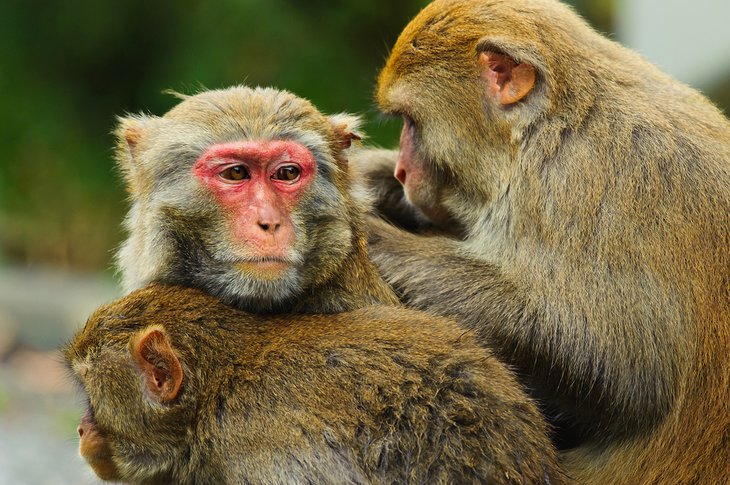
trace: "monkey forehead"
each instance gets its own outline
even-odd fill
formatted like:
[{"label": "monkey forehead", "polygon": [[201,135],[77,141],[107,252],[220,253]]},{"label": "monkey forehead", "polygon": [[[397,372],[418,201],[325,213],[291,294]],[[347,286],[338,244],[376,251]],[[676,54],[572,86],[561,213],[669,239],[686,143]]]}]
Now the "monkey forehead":
[{"label": "monkey forehead", "polygon": [[184,101],[169,111],[163,118],[173,121],[181,121],[206,126],[213,132],[235,123],[236,127],[250,137],[264,137],[270,134],[271,125],[284,128],[297,126],[307,130],[320,131],[327,126],[326,117],[307,100],[286,91],[269,88],[252,88],[245,86],[235,86],[230,88],[203,92],[194,96],[184,97]]},{"label": "monkey forehead", "polygon": [[258,140],[294,140],[307,147],[314,155],[319,165],[336,170],[336,164],[332,150],[333,143],[339,138],[332,123],[309,102],[290,93],[270,88],[249,88],[242,85],[231,88],[206,92],[188,97],[159,120],[156,130],[152,131],[144,153],[144,158],[153,175],[167,178],[171,169],[194,163],[208,147],[219,143]]},{"label": "monkey forehead", "polygon": [[[416,115],[411,111],[419,106],[429,107],[439,106],[443,99],[452,99],[453,93],[463,91],[467,79],[477,80],[476,47],[485,30],[483,23],[476,20],[475,4],[488,2],[436,1],[424,8],[406,27],[397,40],[385,65],[379,74],[376,97],[381,109],[391,112],[405,112],[408,106],[410,115]],[[413,95],[413,87],[417,88],[418,96]]]},{"label": "monkey forehead", "polygon": [[308,167],[314,165],[315,161],[311,151],[303,145],[295,141],[287,140],[248,140],[250,141],[228,142],[215,144],[207,148],[198,160],[196,166],[210,162],[216,159],[228,159],[232,158],[244,161],[249,160],[254,160],[264,163],[272,161],[295,161]]},{"label": "monkey forehead", "polygon": [[130,337],[146,325],[144,317],[148,307],[154,300],[136,297],[132,294],[126,297],[104,304],[93,312],[88,318],[83,328],[76,333],[73,338],[63,349],[64,358],[69,366],[99,352],[103,348],[126,349]]},{"label": "monkey forehead", "polygon": [[[511,0],[507,2],[503,0],[435,0],[419,12],[402,31],[391,52],[390,58],[400,57],[404,53],[431,57],[431,62],[440,62],[451,65],[464,47],[475,47],[483,37],[488,36],[497,39],[509,39],[532,45],[552,44],[552,38],[564,39],[565,35],[571,33],[555,27],[562,25],[570,29],[581,30],[586,24],[571,8],[556,0]],[[476,52],[472,50],[468,53],[476,61]]]}]

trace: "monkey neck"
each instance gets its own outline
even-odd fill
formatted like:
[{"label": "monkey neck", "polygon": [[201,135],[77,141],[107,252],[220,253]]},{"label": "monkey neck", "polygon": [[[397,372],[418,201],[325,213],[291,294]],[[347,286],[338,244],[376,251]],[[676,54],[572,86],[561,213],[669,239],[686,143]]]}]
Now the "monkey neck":
[{"label": "monkey neck", "polygon": [[306,290],[305,294],[296,306],[294,312],[319,313],[334,313],[350,311],[370,305],[379,304],[393,305],[399,303],[397,296],[389,285],[383,280],[374,264],[370,260],[367,249],[367,240],[363,231],[356,231],[353,237],[353,249],[327,281]]}]

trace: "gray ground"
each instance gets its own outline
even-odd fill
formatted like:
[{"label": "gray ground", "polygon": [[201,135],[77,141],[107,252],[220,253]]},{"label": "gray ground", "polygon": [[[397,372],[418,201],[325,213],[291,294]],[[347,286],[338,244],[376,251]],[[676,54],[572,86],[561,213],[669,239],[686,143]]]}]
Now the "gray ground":
[{"label": "gray ground", "polygon": [[0,485],[80,485],[100,483],[78,455],[76,425],[81,412],[81,399],[61,365],[57,349],[73,335],[94,308],[116,297],[118,292],[112,281],[97,277],[73,275],[50,271],[5,268],[0,266]]}]

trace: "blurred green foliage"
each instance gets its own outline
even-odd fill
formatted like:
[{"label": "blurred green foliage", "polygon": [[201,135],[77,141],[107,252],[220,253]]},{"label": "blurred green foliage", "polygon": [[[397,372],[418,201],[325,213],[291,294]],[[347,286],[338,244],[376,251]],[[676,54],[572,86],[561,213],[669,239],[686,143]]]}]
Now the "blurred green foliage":
[{"label": "blurred green foliage", "polygon": [[373,107],[372,93],[378,69],[405,22],[423,6],[427,0],[347,0],[343,1],[227,0],[215,2],[200,0],[157,1],[32,0],[0,3],[0,151],[0,260],[91,268],[108,267],[112,251],[121,237],[119,225],[125,209],[124,194],[114,170],[110,149],[115,115],[140,111],[163,114],[176,100],[160,92],[168,87],[186,93],[234,84],[271,85],[290,90],[309,99],[325,112],[352,111],[368,115],[367,131],[374,142],[393,146],[397,139],[398,125],[381,120]]},{"label": "blurred green foliage", "polygon": [[[371,99],[376,75],[401,29],[429,0],[343,0],[336,2],[321,0],[178,0],[172,3],[158,0],[95,1],[91,0],[28,0],[24,2],[0,2],[0,218],[0,261],[30,264],[50,264],[91,269],[108,268],[112,253],[122,236],[119,226],[126,207],[124,193],[114,168],[111,153],[114,115],[141,111],[162,114],[176,102],[162,91],[169,88],[186,93],[240,83],[277,86],[307,98],[325,112],[349,111],[365,114],[371,143],[394,147],[400,122],[379,117]],[[571,2],[601,31],[612,32],[612,0],[575,0]]]}]

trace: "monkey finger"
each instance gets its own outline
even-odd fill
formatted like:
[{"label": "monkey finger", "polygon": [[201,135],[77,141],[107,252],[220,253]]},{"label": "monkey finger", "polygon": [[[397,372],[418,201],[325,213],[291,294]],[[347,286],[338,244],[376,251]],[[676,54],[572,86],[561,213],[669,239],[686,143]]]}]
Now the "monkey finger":
[{"label": "monkey finger", "polygon": [[366,219],[366,227],[368,238],[368,244],[372,247],[378,245],[382,245],[390,241],[396,241],[403,238],[415,237],[416,236],[403,230],[391,224],[382,218],[375,216],[368,216]]}]

